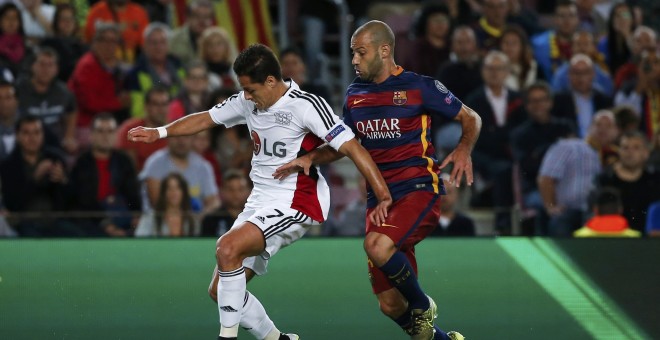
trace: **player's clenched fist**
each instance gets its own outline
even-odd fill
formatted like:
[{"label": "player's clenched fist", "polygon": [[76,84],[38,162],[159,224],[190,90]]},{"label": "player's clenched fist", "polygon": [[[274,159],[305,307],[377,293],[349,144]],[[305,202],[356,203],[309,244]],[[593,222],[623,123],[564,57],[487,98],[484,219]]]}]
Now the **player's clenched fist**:
[{"label": "player's clenched fist", "polygon": [[159,131],[155,128],[149,128],[141,126],[136,127],[128,131],[127,138],[128,140],[134,142],[138,142],[151,143],[159,139]]}]

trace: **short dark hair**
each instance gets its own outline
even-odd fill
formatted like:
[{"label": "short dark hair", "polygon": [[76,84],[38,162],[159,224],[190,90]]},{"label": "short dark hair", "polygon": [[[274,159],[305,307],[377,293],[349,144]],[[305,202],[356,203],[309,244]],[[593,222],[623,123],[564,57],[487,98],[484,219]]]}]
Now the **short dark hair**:
[{"label": "short dark hair", "polygon": [[31,123],[37,122],[41,123],[41,119],[39,117],[32,115],[24,115],[20,117],[19,117],[15,125],[15,132],[18,133],[18,132],[23,126],[24,125]]},{"label": "short dark hair", "polygon": [[640,123],[640,119],[633,108],[629,106],[619,106],[612,109],[615,116],[616,125],[618,126],[621,131],[623,131],[632,124],[638,129]]},{"label": "short dark hair", "polygon": [[290,54],[296,55],[297,56],[302,59],[303,59],[303,55],[300,49],[294,46],[290,46],[280,51],[279,57],[280,61],[286,56]]},{"label": "short dark hair", "polygon": [[622,207],[622,201],[621,196],[619,190],[613,187],[602,187],[597,191],[594,202],[595,206],[598,210],[598,214],[603,215],[620,214]]},{"label": "short dark hair", "polygon": [[151,97],[153,94],[162,93],[166,93],[168,96],[168,100],[171,99],[171,96],[168,88],[165,86],[161,84],[156,84],[147,90],[145,94],[144,99],[145,104],[147,104],[151,101]]},{"label": "short dark hair", "polygon": [[560,7],[564,7],[577,6],[574,1],[575,0],[557,0],[555,6],[555,12]]},{"label": "short dark hair", "polygon": [[241,170],[237,169],[230,169],[228,170],[227,170],[223,177],[223,182],[225,183],[229,181],[237,179],[240,180],[246,180],[247,182],[247,177]]},{"label": "short dark hair", "polygon": [[278,81],[282,80],[281,67],[272,50],[266,46],[261,44],[253,44],[241,52],[236,59],[233,66],[234,72],[239,76],[248,76],[252,82],[259,83],[264,83],[268,76],[272,76]]},{"label": "short dark hair", "polygon": [[622,134],[619,140],[619,144],[620,143],[625,139],[637,139],[641,140],[643,144],[646,148],[650,148],[649,141],[646,135],[640,131],[636,130],[634,131],[628,131]]},{"label": "short dark hair", "polygon": [[550,84],[545,81],[541,80],[538,80],[533,83],[526,88],[524,92],[524,96],[525,102],[527,102],[529,93],[530,93],[534,90],[541,90],[545,92],[547,92],[546,93],[551,100],[553,96],[553,94],[552,89],[550,85]]},{"label": "short dark hair", "polygon": [[54,58],[57,63],[59,60],[59,55],[57,51],[51,47],[46,46],[42,46],[40,47],[36,47],[34,50],[34,57],[32,61],[33,64],[37,61],[38,57],[42,55]]}]

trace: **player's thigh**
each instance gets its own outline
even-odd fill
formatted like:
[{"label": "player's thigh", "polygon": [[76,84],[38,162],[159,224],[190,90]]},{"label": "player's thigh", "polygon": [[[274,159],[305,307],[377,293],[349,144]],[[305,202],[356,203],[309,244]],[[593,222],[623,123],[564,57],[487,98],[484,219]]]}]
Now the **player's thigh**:
[{"label": "player's thigh", "polygon": [[391,239],[397,248],[412,247],[431,233],[438,223],[440,215],[439,200],[439,195],[426,191],[416,191],[408,194],[394,202],[383,225],[376,225],[372,223],[367,218],[367,233],[377,233],[385,235]]},{"label": "player's thigh", "polygon": [[265,249],[265,244],[262,233],[259,228],[249,221],[247,221],[234,227],[219,238],[217,244],[218,254],[229,254],[239,256],[251,256],[260,254]]}]

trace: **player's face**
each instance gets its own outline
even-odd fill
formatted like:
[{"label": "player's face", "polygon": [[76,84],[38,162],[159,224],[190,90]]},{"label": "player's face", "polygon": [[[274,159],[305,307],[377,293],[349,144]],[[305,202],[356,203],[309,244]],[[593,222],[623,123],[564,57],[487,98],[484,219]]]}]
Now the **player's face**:
[{"label": "player's face", "polygon": [[276,97],[274,89],[276,82],[273,76],[269,76],[264,83],[259,83],[253,82],[249,76],[239,76],[239,83],[243,89],[245,98],[255,103],[256,107],[261,110],[264,110],[271,106],[276,100],[272,99]]},{"label": "player's face", "polygon": [[365,32],[352,37],[351,42],[351,48],[353,52],[352,64],[353,64],[357,76],[366,81],[373,81],[383,68],[384,64],[378,53],[378,49],[372,41],[371,35],[369,32]]}]

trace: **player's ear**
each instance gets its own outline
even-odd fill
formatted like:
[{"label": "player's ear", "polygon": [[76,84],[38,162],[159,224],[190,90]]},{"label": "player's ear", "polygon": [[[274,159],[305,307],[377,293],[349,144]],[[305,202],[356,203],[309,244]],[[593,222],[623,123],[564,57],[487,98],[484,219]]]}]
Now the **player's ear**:
[{"label": "player's ear", "polygon": [[267,86],[271,88],[274,88],[276,84],[276,81],[274,77],[269,75],[266,79],[265,84]]},{"label": "player's ear", "polygon": [[391,49],[390,45],[381,45],[380,50],[380,51],[381,58],[386,58],[390,56],[391,54]]}]

